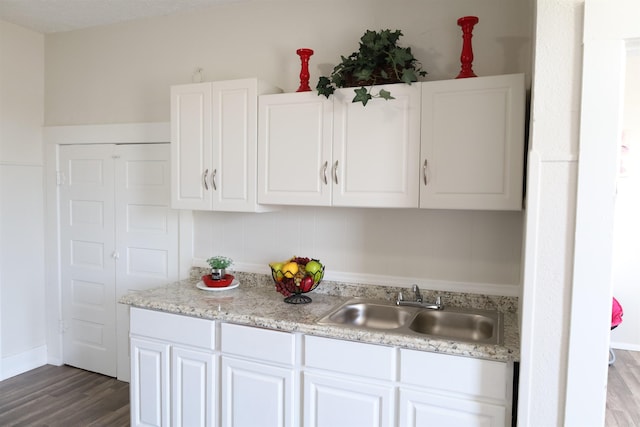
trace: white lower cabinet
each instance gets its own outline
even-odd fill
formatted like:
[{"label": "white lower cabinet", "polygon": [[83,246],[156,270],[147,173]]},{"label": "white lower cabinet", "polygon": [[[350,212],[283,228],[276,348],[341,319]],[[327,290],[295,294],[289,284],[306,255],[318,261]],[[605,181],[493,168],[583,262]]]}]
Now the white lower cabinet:
[{"label": "white lower cabinet", "polygon": [[427,352],[224,323],[220,324],[218,341],[214,321],[133,308],[131,312],[131,425],[141,426],[310,427],[458,426],[465,427],[501,427],[511,425],[513,364],[509,363]]},{"label": "white lower cabinet", "polygon": [[221,404],[222,426],[239,427],[278,426],[287,427],[299,425],[298,411],[299,387],[294,368],[295,344],[295,335],[288,333],[231,324],[221,324],[221,331],[221,384]]},{"label": "white lower cabinet", "polygon": [[215,362],[214,355],[208,352],[199,351],[173,346],[171,353],[172,357],[171,368],[172,373],[171,380],[171,412],[172,426],[205,426],[212,425],[214,418],[214,382]]},{"label": "white lower cabinet", "polygon": [[399,416],[399,426],[408,427],[449,426],[481,426],[485,427],[505,425],[506,410],[504,406],[486,403],[485,402],[448,397],[417,389],[411,389],[400,387],[399,394],[398,410]]},{"label": "white lower cabinet", "polygon": [[395,387],[393,383],[395,375],[396,348],[306,335],[304,349],[304,425],[311,427],[372,426],[381,427],[394,425],[394,405]]},{"label": "white lower cabinet", "polygon": [[294,376],[291,368],[278,367],[261,363],[223,356],[221,360],[222,366],[222,384],[221,388],[222,398],[222,406],[221,410],[223,426],[245,427],[264,426],[292,426],[294,417],[294,398],[293,394]]},{"label": "white lower cabinet", "polygon": [[131,426],[215,426],[216,411],[215,406],[216,386],[215,325],[212,321],[140,309],[132,308],[130,313],[131,353],[131,377],[130,388]]},{"label": "white lower cabinet", "polygon": [[400,349],[399,364],[399,391],[398,414],[399,426],[439,426],[494,427],[511,425],[511,409],[513,368],[511,363],[486,360],[412,350]]},{"label": "white lower cabinet", "polygon": [[329,373],[312,373],[304,372],[304,426],[313,427],[380,427],[393,425],[393,415],[394,387],[390,384],[379,383],[346,376],[336,376]]},{"label": "white lower cabinet", "polygon": [[169,385],[170,372],[169,359],[170,345],[165,343],[131,337],[131,362],[130,395],[131,426],[165,426],[169,425],[170,416],[168,398],[170,394]]}]

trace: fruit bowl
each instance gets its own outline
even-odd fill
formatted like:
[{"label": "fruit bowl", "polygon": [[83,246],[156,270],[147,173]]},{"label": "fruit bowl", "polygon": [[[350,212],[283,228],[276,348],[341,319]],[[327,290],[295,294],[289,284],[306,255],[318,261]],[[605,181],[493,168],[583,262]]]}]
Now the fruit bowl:
[{"label": "fruit bowl", "polygon": [[284,301],[288,303],[297,304],[308,303],[312,301],[311,298],[302,294],[313,291],[319,285],[324,275],[324,267],[319,260],[295,256],[285,261],[269,263],[276,290],[286,297]]}]

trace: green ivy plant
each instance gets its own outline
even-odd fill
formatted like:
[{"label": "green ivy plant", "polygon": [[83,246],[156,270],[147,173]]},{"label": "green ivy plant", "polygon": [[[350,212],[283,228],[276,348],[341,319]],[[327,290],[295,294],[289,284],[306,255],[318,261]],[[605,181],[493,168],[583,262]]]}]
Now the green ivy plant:
[{"label": "green ivy plant", "polygon": [[376,94],[372,94],[371,86],[376,85],[402,82],[409,84],[418,80],[418,76],[424,76],[428,73],[422,69],[421,65],[413,55],[410,47],[403,48],[397,45],[399,38],[404,34],[399,30],[392,31],[388,29],[379,32],[367,30],[360,39],[359,50],[347,57],[341,56],[341,63],[335,66],[329,77],[321,76],[316,87],[318,94],[328,97],[335,92],[335,88],[352,87],[360,87],[354,90],[355,94],[353,102],[361,102],[364,106],[371,98],[378,97],[386,100],[394,99],[389,91],[382,89]]}]

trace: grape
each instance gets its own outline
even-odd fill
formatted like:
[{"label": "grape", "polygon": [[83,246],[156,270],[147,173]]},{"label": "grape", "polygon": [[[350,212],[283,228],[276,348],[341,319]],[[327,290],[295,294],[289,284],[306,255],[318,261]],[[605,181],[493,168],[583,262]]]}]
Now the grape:
[{"label": "grape", "polygon": [[304,257],[294,257],[293,260],[294,261],[298,264],[303,266],[304,267],[310,260],[310,258]]}]

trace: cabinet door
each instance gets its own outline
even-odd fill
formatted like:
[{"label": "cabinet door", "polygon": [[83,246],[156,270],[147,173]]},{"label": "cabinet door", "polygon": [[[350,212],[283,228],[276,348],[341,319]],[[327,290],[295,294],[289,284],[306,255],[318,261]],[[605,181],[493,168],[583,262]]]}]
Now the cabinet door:
[{"label": "cabinet door", "polygon": [[330,176],[332,160],[332,118],[333,102],[317,95],[315,92],[304,92],[261,96],[259,100],[258,178],[258,202],[270,204],[327,206],[331,204],[331,191]]},{"label": "cabinet door", "polygon": [[172,425],[178,427],[213,426],[215,413],[215,374],[214,355],[210,353],[188,349],[176,346],[172,348],[171,353],[172,360],[171,365],[172,374],[171,391],[171,402]]},{"label": "cabinet door", "polygon": [[389,90],[395,99],[389,101],[375,97],[364,106],[360,103],[353,103],[354,92],[353,88],[337,90],[334,95],[334,128],[332,177],[333,181],[333,206],[387,207],[418,207],[419,175],[420,125],[420,85],[398,84],[374,87],[374,92],[384,89]]},{"label": "cabinet door", "polygon": [[221,372],[222,416],[222,425],[231,427],[280,426],[285,427],[294,425],[295,410],[298,405],[294,405],[294,395],[299,393],[294,392],[294,376],[292,368],[285,368],[223,356]]},{"label": "cabinet door", "polygon": [[409,427],[451,426],[470,427],[502,427],[506,425],[506,410],[504,406],[490,404],[478,401],[452,398],[426,392],[401,388],[399,395],[399,425]]},{"label": "cabinet door", "polygon": [[304,425],[310,427],[338,427],[342,426],[357,427],[377,427],[394,425],[393,407],[394,389],[391,385],[385,385],[354,380],[349,377],[333,376],[304,372],[304,408]]},{"label": "cabinet door", "polygon": [[131,365],[130,400],[131,426],[170,426],[169,414],[170,410],[169,398],[170,394],[170,376],[169,344],[131,337]]},{"label": "cabinet door", "polygon": [[522,74],[472,78],[422,83],[422,127],[420,207],[427,208],[500,210],[520,210],[522,202],[524,139],[524,78]]},{"label": "cabinet door", "polygon": [[256,172],[257,162],[256,158],[257,142],[257,96],[258,84],[257,79],[244,79],[240,80],[212,82],[212,166],[209,185],[212,192],[212,206],[213,210],[236,211],[254,211],[256,207]]},{"label": "cabinet door", "polygon": [[212,157],[211,136],[211,116],[212,96],[210,83],[171,86],[171,157],[172,207],[178,209],[187,209],[206,210],[211,208],[212,193],[209,188],[213,169],[211,161]]}]

